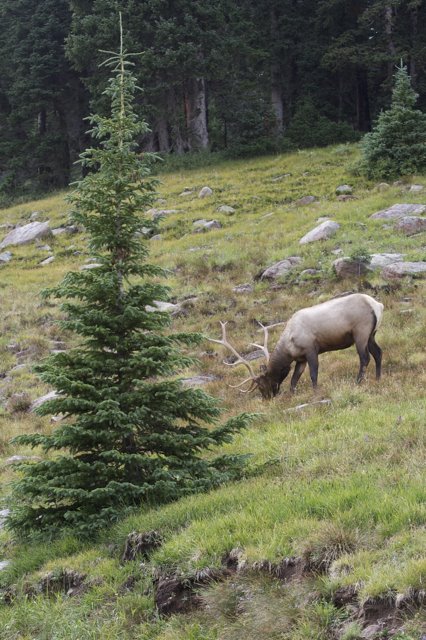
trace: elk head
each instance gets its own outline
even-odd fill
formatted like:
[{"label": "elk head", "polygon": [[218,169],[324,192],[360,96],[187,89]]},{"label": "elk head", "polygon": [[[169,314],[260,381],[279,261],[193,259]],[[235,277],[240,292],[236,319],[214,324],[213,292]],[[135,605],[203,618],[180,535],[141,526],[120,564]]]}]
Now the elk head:
[{"label": "elk head", "polygon": [[264,334],[264,339],[263,346],[252,342],[250,345],[262,350],[266,359],[266,365],[262,365],[260,374],[256,375],[249,361],[240,355],[234,347],[229,343],[226,333],[226,322],[220,322],[222,330],[222,340],[217,340],[208,338],[209,341],[223,346],[229,350],[236,358],[235,362],[229,363],[224,360],[224,364],[228,366],[235,366],[242,364],[248,369],[250,376],[237,385],[228,385],[233,388],[240,388],[249,382],[249,386],[245,389],[238,389],[243,393],[250,393],[257,389],[260,391],[263,399],[271,399],[277,395],[280,387],[280,383],[274,381],[270,374],[268,367],[270,356],[268,349],[268,345],[269,329],[286,323],[277,323],[272,325],[266,326],[259,322]]}]

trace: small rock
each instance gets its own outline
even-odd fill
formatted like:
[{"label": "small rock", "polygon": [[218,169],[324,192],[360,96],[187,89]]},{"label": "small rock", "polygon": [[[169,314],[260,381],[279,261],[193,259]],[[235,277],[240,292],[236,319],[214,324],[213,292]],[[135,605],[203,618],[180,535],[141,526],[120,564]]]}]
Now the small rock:
[{"label": "small rock", "polygon": [[83,265],[80,267],[80,271],[85,270],[89,270],[98,268],[103,266],[99,263],[88,263],[90,264]]},{"label": "small rock", "polygon": [[60,235],[65,233],[70,235],[78,233],[82,231],[83,231],[83,229],[76,225],[66,225],[68,226],[59,227],[52,230],[52,234],[55,236]]},{"label": "small rock", "polygon": [[179,304],[175,304],[163,301],[153,301],[154,306],[146,305],[145,309],[149,312],[154,312],[158,311],[174,313],[180,311],[181,307]]},{"label": "small rock", "polygon": [[316,222],[319,224],[326,221],[330,220],[330,217],[328,216],[322,216],[318,218],[317,217]]},{"label": "small rock", "polygon": [[204,198],[212,195],[213,194],[213,190],[210,187],[206,186],[200,190],[200,191],[198,195],[199,198]]},{"label": "small rock", "polygon": [[222,205],[216,210],[219,212],[224,213],[228,215],[231,215],[235,213],[235,209],[233,207],[226,205]]},{"label": "small rock", "polygon": [[238,293],[252,293],[254,289],[252,285],[250,283],[246,283],[244,284],[238,285],[233,288],[233,292]]},{"label": "small rock", "polygon": [[0,571],[4,570],[5,569],[10,565],[10,561],[6,560],[2,561],[0,561]]},{"label": "small rock", "polygon": [[54,261],[55,260],[55,256],[51,256],[47,258],[38,264],[41,266],[45,266],[48,265]]},{"label": "small rock", "polygon": [[162,235],[160,234],[156,234],[151,237],[151,241],[157,241],[162,240]]},{"label": "small rock", "polygon": [[333,236],[340,227],[340,226],[337,222],[329,220],[322,223],[309,232],[304,236],[303,236],[299,242],[299,244],[305,244],[316,241],[320,240],[324,240],[329,238]]},{"label": "small rock", "polygon": [[30,218],[31,221],[34,221],[38,219],[40,215],[40,212],[36,211],[35,211],[31,213]]},{"label": "small rock", "polygon": [[302,258],[297,256],[291,256],[272,265],[263,271],[257,278],[269,280],[274,280],[288,273],[299,264],[302,262]]},{"label": "small rock", "polygon": [[193,222],[193,226],[196,227],[196,233],[199,233],[204,231],[208,231],[212,229],[219,229],[223,226],[216,220],[209,220],[201,219]]},{"label": "small rock", "polygon": [[10,513],[10,510],[8,509],[4,509],[0,510],[0,529],[2,529],[6,520]]},{"label": "small rock", "polygon": [[363,261],[352,259],[348,257],[342,257],[344,258],[339,258],[333,262],[333,266],[336,273],[340,278],[360,277],[366,274],[368,270],[368,264]]},{"label": "small rock", "polygon": [[371,215],[370,218],[375,219],[395,219],[402,218],[406,216],[415,215],[419,215],[423,214],[426,210],[426,205],[420,204],[396,204],[388,208],[377,212]]},{"label": "small rock", "polygon": [[420,184],[414,184],[409,188],[409,192],[413,192],[416,193],[420,192],[424,190],[424,186]]},{"label": "small rock", "polygon": [[44,251],[51,252],[52,250],[50,246],[46,244],[44,245],[37,246],[40,251]]},{"label": "small rock", "polygon": [[178,195],[180,195],[182,197],[188,196],[193,194],[194,192],[194,190],[190,189],[186,189]]},{"label": "small rock", "polygon": [[151,209],[150,212],[153,220],[158,220],[159,218],[163,218],[180,212],[176,209]]},{"label": "small rock", "polygon": [[335,191],[336,195],[351,195],[353,191],[353,189],[350,185],[344,184],[339,186],[338,186]]},{"label": "small rock", "polygon": [[0,249],[4,248],[10,245],[22,245],[47,236],[51,234],[51,230],[48,222],[39,222],[35,221],[20,227],[17,227],[8,234],[6,236],[0,244]]},{"label": "small rock", "polygon": [[382,183],[377,184],[376,189],[377,191],[382,192],[387,191],[390,187],[390,185],[389,184],[385,182],[380,182]]},{"label": "small rock", "polygon": [[415,216],[406,216],[401,219],[396,226],[396,229],[402,231],[405,235],[410,236],[421,232],[426,231],[426,218],[423,218]]},{"label": "small rock", "polygon": [[339,255],[343,253],[343,249],[339,248],[336,249],[331,251],[331,253],[335,255]]},{"label": "small rock", "polygon": [[8,251],[5,252],[1,253],[0,254],[0,265],[8,263],[12,258],[12,253]]},{"label": "small rock", "polygon": [[382,277],[386,279],[392,279],[401,278],[405,276],[422,277],[426,277],[426,262],[422,261],[423,262],[396,262],[389,265],[385,267],[382,271]]},{"label": "small rock", "polygon": [[293,203],[297,206],[305,206],[313,203],[317,200],[316,196],[308,195],[298,199]]}]

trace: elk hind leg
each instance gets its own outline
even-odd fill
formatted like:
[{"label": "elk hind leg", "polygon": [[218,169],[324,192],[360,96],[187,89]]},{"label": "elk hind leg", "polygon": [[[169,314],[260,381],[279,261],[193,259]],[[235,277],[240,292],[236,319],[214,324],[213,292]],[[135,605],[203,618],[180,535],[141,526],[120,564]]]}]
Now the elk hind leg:
[{"label": "elk hind leg", "polygon": [[368,349],[375,361],[376,367],[376,380],[379,380],[381,376],[382,352],[382,350],[376,342],[374,333],[370,335],[368,342]]},{"label": "elk hind leg", "polygon": [[366,370],[370,360],[370,355],[369,351],[368,346],[364,341],[356,341],[356,347],[358,354],[360,362],[360,366],[358,374],[356,381],[358,384],[361,383],[364,378]]}]

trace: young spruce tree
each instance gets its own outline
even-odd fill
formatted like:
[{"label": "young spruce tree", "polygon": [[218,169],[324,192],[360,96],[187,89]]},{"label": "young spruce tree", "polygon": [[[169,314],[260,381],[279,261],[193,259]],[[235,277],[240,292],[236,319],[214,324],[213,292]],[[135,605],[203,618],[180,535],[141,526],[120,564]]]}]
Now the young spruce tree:
[{"label": "young spruce tree", "polygon": [[380,114],[372,131],[364,137],[362,146],[363,152],[362,169],[369,178],[389,178],[416,173],[426,169],[426,113],[414,108],[418,97],[411,85],[411,80],[406,67],[401,64],[396,71],[391,107]]},{"label": "young spruce tree", "polygon": [[150,154],[138,155],[136,139],[148,129],[146,123],[138,120],[132,108],[136,87],[129,57],[121,44],[120,51],[104,62],[114,70],[106,92],[111,102],[111,117],[91,116],[92,136],[98,144],[82,153],[82,163],[90,171],[71,196],[73,223],[84,226],[88,234],[90,250],[98,266],[89,270],[68,273],[59,286],[44,293],[61,299],[65,318],[63,327],[78,334],[81,344],[75,349],[49,357],[39,368],[42,379],[57,390],[59,397],[44,403],[39,414],[62,413],[68,417],[51,435],[35,434],[17,437],[19,443],[42,448],[48,455],[43,461],[22,464],[20,480],[16,481],[9,524],[22,535],[38,529],[54,533],[63,528],[72,528],[77,534],[88,535],[114,521],[128,509],[142,503],[153,504],[211,488],[233,477],[242,463],[241,457],[205,455],[208,449],[232,439],[233,434],[247,425],[249,415],[242,414],[218,426],[219,409],[215,400],[200,390],[185,388],[175,376],[192,361],[181,353],[182,346],[193,346],[202,339],[199,334],[165,332],[170,323],[168,314],[146,310],[156,300],[167,300],[167,289],[156,282],[163,273],[161,269],[146,262],[148,249],[139,232],[153,223],[141,213],[153,205],[156,183],[150,176]]}]

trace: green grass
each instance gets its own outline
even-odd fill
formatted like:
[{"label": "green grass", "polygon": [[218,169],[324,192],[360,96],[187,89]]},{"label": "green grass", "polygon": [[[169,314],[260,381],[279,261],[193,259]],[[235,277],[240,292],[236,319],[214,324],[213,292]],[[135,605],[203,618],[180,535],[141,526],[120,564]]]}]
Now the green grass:
[{"label": "green grass", "polygon": [[[407,238],[369,215],[396,202],[422,202],[424,197],[393,184],[385,192],[348,172],[358,153],[354,146],[342,146],[250,160],[228,161],[162,173],[158,207],[180,210],[161,221],[161,240],[150,243],[152,261],[168,269],[172,298],[196,297],[173,323],[174,330],[195,330],[219,338],[219,320],[229,319],[229,337],[241,351],[258,338],[254,321],[273,322],[287,319],[296,309],[320,302],[344,290],[372,291],[386,306],[378,341],[384,351],[383,381],[375,383],[371,364],[365,385],[354,384],[358,363],[354,349],[320,356],[319,391],[314,395],[306,372],[295,396],[290,396],[286,380],[282,394],[269,404],[228,387],[243,377],[243,371],[223,368],[221,352],[206,341],[197,354],[200,364],[184,374],[213,373],[220,378],[206,388],[222,400],[226,415],[245,410],[260,413],[259,419],[224,450],[251,454],[245,479],[207,494],[193,496],[161,508],[141,510],[106,532],[98,542],[84,543],[71,537],[22,545],[3,531],[0,535],[0,555],[13,561],[0,577],[5,594],[12,584],[15,598],[11,605],[0,605],[0,639],[82,639],[223,640],[359,638],[360,627],[347,610],[332,605],[333,594],[340,588],[356,586],[360,606],[369,599],[385,600],[425,590],[425,478],[426,281],[408,279],[389,288],[377,273],[368,278],[372,290],[362,281],[340,282],[332,272],[333,250],[341,247],[344,255],[396,251],[413,260],[426,260],[424,234]],[[0,390],[0,460],[1,496],[6,506],[8,485],[17,472],[4,461],[13,454],[35,454],[10,443],[10,438],[23,432],[54,429],[48,419],[5,409],[14,393],[26,392],[32,400],[48,390],[32,373],[32,365],[47,353],[55,339],[73,345],[74,337],[60,334],[58,308],[38,297],[41,289],[57,282],[69,269],[76,269],[89,257],[83,234],[48,239],[56,259],[45,268],[38,264],[47,255],[34,245],[11,248],[14,260],[0,269],[1,316],[0,324]],[[265,575],[247,572],[203,590],[204,607],[194,613],[160,620],[153,605],[152,572],[170,570],[189,577],[198,569],[221,566],[223,555],[237,547],[248,565],[265,560],[275,563],[288,556],[304,556],[324,572],[287,587]],[[67,206],[62,195],[0,211],[0,222],[25,223],[35,209],[55,226],[66,222]],[[87,574],[88,588],[78,596],[32,594],[45,573],[65,569]],[[166,540],[147,562],[119,563],[127,533],[159,529]],[[299,254],[303,263],[276,288],[254,277],[274,261]],[[300,247],[298,240],[325,214],[340,222],[342,229],[329,241]],[[399,640],[418,640],[425,630],[424,611],[413,605],[406,620],[400,620]],[[224,227],[208,233],[193,234],[192,222],[198,218],[218,219]],[[338,202],[334,189],[344,182],[353,185],[357,200]],[[331,405],[310,407],[304,411],[289,411],[294,405],[330,397]],[[309,267],[321,269],[321,276],[300,281],[297,274]],[[295,207],[294,199],[311,194],[319,199],[311,206]],[[254,292],[240,295],[232,287],[249,281]],[[215,191],[203,201],[196,194],[206,184]],[[237,209],[231,217],[216,211],[224,203]],[[9,345],[13,342],[28,353],[19,359]],[[195,190],[192,196],[179,196],[186,186]],[[132,575],[133,588],[125,586]],[[425,182],[419,175],[412,182]]]}]

